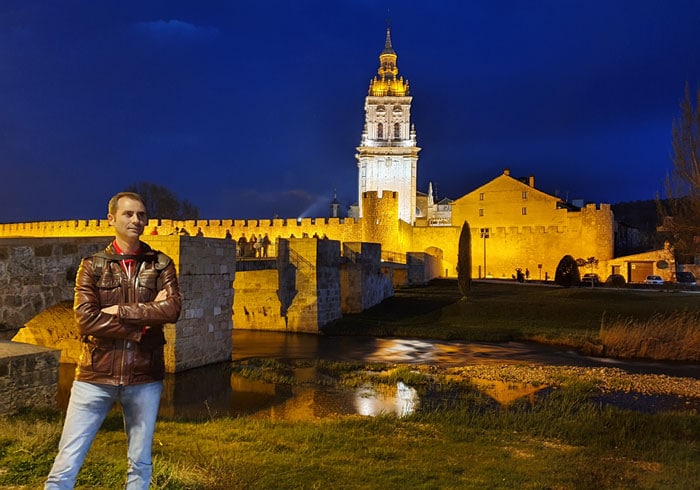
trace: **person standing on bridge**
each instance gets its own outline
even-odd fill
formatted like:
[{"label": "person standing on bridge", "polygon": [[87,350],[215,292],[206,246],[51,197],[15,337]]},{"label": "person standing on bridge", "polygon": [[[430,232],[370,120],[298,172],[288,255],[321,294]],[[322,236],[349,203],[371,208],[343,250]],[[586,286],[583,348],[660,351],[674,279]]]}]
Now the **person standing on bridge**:
[{"label": "person standing on bridge", "polygon": [[163,384],[164,370],[164,343],[163,324],[175,322],[180,314],[182,299],[173,262],[167,255],[152,249],[140,239],[147,221],[145,203],[137,193],[121,192],[109,201],[107,219],[115,231],[115,239],[104,251],[83,259],[77,273],[74,302],[74,312],[82,344],[82,351],[76,372],[57,455],[44,489],[72,489],[90,446],[105,418],[116,402],[121,405],[128,444],[128,465],[126,489],[149,489],[152,471],[152,443]]}]

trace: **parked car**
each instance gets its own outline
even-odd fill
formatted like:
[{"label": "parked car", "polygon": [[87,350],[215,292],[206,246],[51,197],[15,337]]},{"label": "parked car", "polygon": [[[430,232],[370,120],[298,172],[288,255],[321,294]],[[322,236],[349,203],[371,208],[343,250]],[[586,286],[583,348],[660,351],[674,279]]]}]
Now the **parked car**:
[{"label": "parked car", "polygon": [[627,284],[626,283],[625,277],[619,274],[612,274],[606,279],[605,284],[608,286],[619,287],[623,287]]},{"label": "parked car", "polygon": [[598,275],[599,274],[591,273],[585,273],[581,279],[581,283],[585,285],[597,286],[600,285],[600,279]]},{"label": "parked car", "polygon": [[696,285],[696,279],[692,272],[676,272],[676,280],[679,285],[683,287],[689,287],[694,288]]},{"label": "parked car", "polygon": [[656,275],[648,275],[645,280],[645,284],[650,285],[663,285],[664,281],[660,276]]}]

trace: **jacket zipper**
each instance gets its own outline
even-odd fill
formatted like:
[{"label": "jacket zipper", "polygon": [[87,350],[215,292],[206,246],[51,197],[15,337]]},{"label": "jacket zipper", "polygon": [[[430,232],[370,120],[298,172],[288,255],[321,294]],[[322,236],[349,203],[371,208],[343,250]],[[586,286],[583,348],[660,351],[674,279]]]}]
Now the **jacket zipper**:
[{"label": "jacket zipper", "polygon": [[[126,283],[126,303],[134,302],[135,296],[135,284],[141,264],[135,262],[132,266],[136,273],[134,274],[126,274],[122,267],[120,265],[120,271],[123,283]],[[127,339],[122,339],[122,348],[121,363],[119,377],[119,385],[122,386],[125,384],[124,382],[126,367],[127,348],[131,341]],[[125,276],[127,280],[124,280]]]}]

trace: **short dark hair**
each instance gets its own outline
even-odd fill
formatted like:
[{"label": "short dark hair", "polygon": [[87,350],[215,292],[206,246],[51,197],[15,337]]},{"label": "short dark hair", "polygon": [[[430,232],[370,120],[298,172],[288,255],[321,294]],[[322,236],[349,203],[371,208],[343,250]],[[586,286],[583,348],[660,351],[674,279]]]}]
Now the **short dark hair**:
[{"label": "short dark hair", "polygon": [[141,202],[146,208],[146,204],[144,200],[139,194],[132,192],[119,192],[110,199],[108,205],[108,213],[114,215],[115,215],[117,210],[118,202],[121,198],[129,198]]}]

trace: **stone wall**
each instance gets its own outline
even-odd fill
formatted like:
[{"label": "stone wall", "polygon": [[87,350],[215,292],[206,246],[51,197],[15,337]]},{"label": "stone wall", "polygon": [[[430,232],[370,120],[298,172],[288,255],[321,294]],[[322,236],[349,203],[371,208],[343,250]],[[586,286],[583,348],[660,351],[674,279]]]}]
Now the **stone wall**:
[{"label": "stone wall", "polygon": [[176,324],[165,324],[164,331],[166,339],[165,358],[167,372],[177,372],[218,362],[230,360],[232,353],[232,316],[234,296],[233,284],[236,271],[236,249],[234,241],[207,239],[196,237],[147,237],[150,245],[177,259],[179,285],[183,293],[183,308],[179,319]]},{"label": "stone wall", "polygon": [[283,280],[288,281],[293,276],[296,285],[288,290],[295,292],[290,304],[289,298],[283,299],[282,311],[286,313],[286,331],[317,332],[320,327],[342,316],[340,286],[340,242],[333,240],[302,239],[281,240],[277,263],[288,264],[281,268],[280,274]]},{"label": "stone wall", "polygon": [[440,272],[441,264],[438,258],[426,253],[418,252],[411,252],[407,254],[407,285],[412,286],[427,284],[433,278],[440,276]]},{"label": "stone wall", "polygon": [[[503,175],[456,200],[452,209],[452,219],[458,226],[423,227],[411,225],[398,219],[398,195],[394,192],[365,192],[362,197],[363,219],[319,218],[250,220],[204,220],[190,221],[150,220],[148,230],[157,228],[160,235],[169,234],[177,228],[184,228],[194,235],[200,227],[205,237],[223,238],[228,230],[233,238],[268,235],[275,244],[281,239],[319,236],[346,242],[380,242],[383,251],[396,253],[423,252],[439,258],[440,264],[433,269],[441,276],[456,277],[459,232],[463,222],[467,221],[472,229],[472,275],[476,278],[483,274],[484,260],[489,277],[510,278],[517,268],[528,269],[532,274],[553,277],[559,260],[566,254],[579,258],[595,257],[600,260],[613,259],[614,247],[613,217],[609,204],[588,205],[577,211],[567,208],[561,200],[534,188],[534,177],[528,184],[512,178],[506,170]],[[110,235],[112,231],[105,220],[69,220],[71,221],[0,224],[0,236],[34,236],[41,237]],[[478,233],[481,227],[490,228],[490,235],[485,244]],[[395,270],[394,283],[401,286],[403,272]]]},{"label": "stone wall", "polygon": [[[164,220],[149,220],[147,234],[157,228],[157,237],[168,236],[177,229],[184,229],[193,236],[200,228],[205,238],[224,238],[228,232],[235,241],[244,235],[249,239],[251,235],[262,236],[267,234],[273,244],[270,249],[270,254],[275,254],[280,239],[315,237],[337,240],[341,242],[380,242],[383,251],[404,254],[409,251],[425,252],[427,247],[438,247],[449,246],[452,239],[459,234],[459,230],[455,233],[448,227],[443,227],[427,233],[418,228],[398,219],[398,195],[394,192],[384,191],[380,197],[377,192],[366,192],[363,201],[367,216],[358,220],[351,218],[321,218],[242,220],[190,220],[184,221]],[[8,223],[0,224],[0,237],[78,237],[111,236],[114,232],[106,220],[68,220],[51,222]],[[444,263],[440,270],[456,270],[456,251],[453,260],[449,253],[443,254]],[[423,239],[414,243],[414,235],[417,231],[424,238],[429,237],[430,243]],[[146,235],[144,241],[150,240],[155,236]]]},{"label": "stone wall", "polygon": [[[262,270],[236,271],[235,298],[233,312],[233,321],[237,329],[254,330],[265,330],[284,331],[287,327],[282,311],[282,306],[279,296],[279,274],[277,268],[273,270]],[[289,284],[292,289],[295,284]]]},{"label": "stone wall", "polygon": [[76,239],[68,238],[52,238],[48,239],[0,239],[0,324],[9,330],[16,331],[32,318],[47,308],[63,301],[72,301],[73,297],[75,275],[82,257],[90,255],[104,247],[108,241],[103,238]]},{"label": "stone wall", "polygon": [[343,246],[343,255],[346,260],[342,264],[340,269],[341,287],[341,305],[343,313],[358,313],[375,305],[394,294],[393,286],[391,278],[381,272],[381,245],[376,243],[363,243],[345,242]]},{"label": "stone wall", "polygon": [[234,312],[234,322],[237,329],[285,331],[318,333],[324,325],[341,317],[342,313],[358,311],[378,303],[393,293],[391,282],[382,275],[379,268],[381,249],[378,244],[355,244],[355,248],[361,252],[354,255],[355,264],[350,259],[341,265],[340,246],[339,241],[311,238],[294,238],[279,240],[279,251],[274,270],[262,260],[257,264],[244,262],[236,274]]},{"label": "stone wall", "polygon": [[24,407],[54,407],[56,402],[58,374],[58,368],[60,351],[27,344],[0,340],[0,393],[0,414],[10,414]]}]

